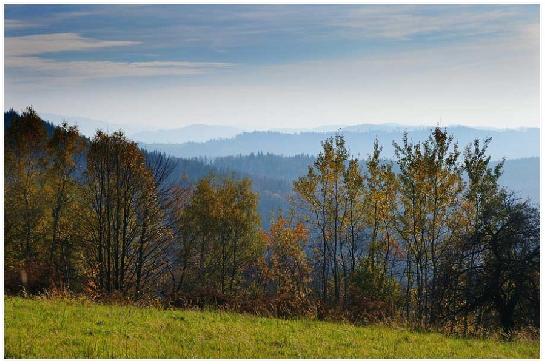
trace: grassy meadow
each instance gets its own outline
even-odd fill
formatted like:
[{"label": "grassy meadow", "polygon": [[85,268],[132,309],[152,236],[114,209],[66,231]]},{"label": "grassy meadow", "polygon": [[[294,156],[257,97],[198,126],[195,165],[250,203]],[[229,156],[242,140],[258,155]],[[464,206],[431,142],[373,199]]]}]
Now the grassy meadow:
[{"label": "grassy meadow", "polygon": [[378,326],[358,327],[354,325],[307,320],[282,320],[218,311],[170,310],[96,304],[84,301],[78,301],[5,297],[4,336],[6,358],[539,358],[539,343],[535,341],[502,342],[490,340],[451,338],[435,333],[416,333],[401,329]]}]

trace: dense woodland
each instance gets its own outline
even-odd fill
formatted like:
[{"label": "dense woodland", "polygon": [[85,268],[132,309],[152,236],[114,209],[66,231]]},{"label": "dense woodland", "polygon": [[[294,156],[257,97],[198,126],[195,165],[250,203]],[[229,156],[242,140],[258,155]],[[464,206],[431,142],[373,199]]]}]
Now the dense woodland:
[{"label": "dense woodland", "polygon": [[100,131],[90,140],[81,136],[76,128],[66,124],[56,127],[44,123],[32,108],[5,114],[5,206],[4,242],[6,291],[10,293],[54,291],[69,291],[97,299],[120,297],[131,300],[158,299],[166,305],[185,307],[217,307],[273,316],[347,320],[358,323],[391,322],[461,334],[485,334],[499,329],[508,336],[520,329],[539,328],[539,210],[528,201],[518,199],[498,183],[504,165],[492,164],[486,148],[494,141],[480,139],[461,147],[446,129],[435,128],[423,142],[412,142],[407,136],[394,142],[395,158],[390,162],[381,157],[381,145],[376,140],[373,153],[364,160],[353,158],[342,134],[325,139],[318,157],[308,161],[307,173],[294,181],[290,206],[264,229],[258,209],[258,197],[249,178],[207,174],[192,180],[181,178],[179,164],[164,154],[145,152],[120,132],[109,134]]}]

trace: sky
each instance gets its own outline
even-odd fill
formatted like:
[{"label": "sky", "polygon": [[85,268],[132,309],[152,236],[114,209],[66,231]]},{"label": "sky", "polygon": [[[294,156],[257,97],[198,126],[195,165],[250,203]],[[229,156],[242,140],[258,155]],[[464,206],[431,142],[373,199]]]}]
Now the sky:
[{"label": "sky", "polygon": [[539,5],[130,5],[4,5],[4,108],[20,110],[31,104],[39,112],[102,120],[122,125],[128,129],[169,129],[197,123],[234,126],[245,129],[306,128],[335,124],[384,123],[443,125],[459,124],[482,127],[538,127],[540,121],[539,69]]}]

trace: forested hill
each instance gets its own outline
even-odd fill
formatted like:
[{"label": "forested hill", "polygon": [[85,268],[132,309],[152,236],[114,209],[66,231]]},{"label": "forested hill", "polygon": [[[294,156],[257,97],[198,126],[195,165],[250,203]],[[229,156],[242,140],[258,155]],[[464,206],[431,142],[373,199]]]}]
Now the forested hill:
[{"label": "forested hill", "polygon": [[[240,134],[232,138],[212,140],[201,143],[190,142],[179,144],[141,144],[145,149],[161,151],[174,156],[186,158],[199,157],[206,157],[210,158],[234,155],[246,155],[259,152],[290,156],[301,154],[316,155],[320,150],[320,142],[336,132],[312,132],[292,133],[270,132],[251,132]],[[505,157],[509,159],[535,157],[539,156],[539,128],[513,129],[481,129],[462,126],[447,127],[449,134],[454,135],[462,148],[476,138],[483,139],[491,137],[493,141],[488,150],[493,159],[498,160]],[[383,146],[383,156],[391,159],[394,155],[392,141],[398,141],[402,139],[403,129],[384,128],[367,130],[341,130],[352,154],[364,159],[371,151],[375,138],[379,140]],[[425,140],[431,131],[429,127],[422,128],[414,128],[407,130],[409,138],[415,141]]]},{"label": "forested hill", "polygon": [[[259,193],[259,209],[264,226],[268,226],[269,222],[279,209],[286,211],[289,207],[288,199],[293,187],[293,181],[307,172],[308,166],[314,162],[314,157],[307,155],[300,155],[288,157],[272,154],[252,153],[245,156],[237,156],[221,157],[213,159],[199,158],[177,158],[173,177],[178,178],[182,175],[192,183],[209,174],[223,175],[228,174],[237,177],[251,177],[254,190]],[[520,159],[505,160],[504,172],[499,182],[510,190],[516,192],[519,197],[524,199],[528,198],[538,205],[539,201],[539,158],[524,158]],[[365,172],[365,165],[361,167]],[[393,169],[397,172],[395,164]],[[497,160],[493,165],[498,164]]]},{"label": "forested hill", "polygon": [[[12,109],[8,110],[10,111],[4,112],[4,131],[11,126],[12,123],[17,114],[17,112]],[[52,135],[56,127],[54,124],[48,121],[44,120],[42,120],[43,124],[48,135]]]},{"label": "forested hill", "polygon": [[[287,211],[289,207],[289,197],[293,187],[293,181],[307,172],[308,166],[314,162],[315,158],[309,154],[299,154],[288,156],[284,156],[276,154],[250,151],[247,155],[234,155],[212,158],[201,157],[187,158],[175,158],[175,167],[171,176],[171,182],[179,181],[181,176],[191,183],[195,183],[200,179],[211,174],[220,175],[228,175],[238,178],[249,177],[252,181],[253,188],[259,195],[259,210],[263,226],[268,227],[271,220],[279,210]],[[509,159],[505,161],[504,170],[500,183],[517,194],[520,198],[530,198],[534,203],[539,204],[539,158],[531,158]],[[284,134],[290,136],[315,137],[325,138],[326,133],[304,133],[300,134]],[[8,127],[14,114],[8,111],[4,116],[4,128]],[[493,138],[489,150],[497,150],[501,148],[500,142]],[[50,135],[56,126],[48,122],[44,122],[47,131]],[[510,154],[516,154],[513,149],[508,146],[502,149]],[[393,139],[386,139],[390,142],[383,141],[386,150]],[[158,148],[170,155],[168,148]],[[288,150],[293,147],[282,141]],[[368,153],[364,153],[360,158],[364,160]],[[321,139],[316,140],[319,149]],[[83,160],[79,168],[84,168]],[[148,150],[154,150],[147,144]],[[208,143],[199,144],[191,143],[195,145],[204,145]],[[264,133],[274,135],[280,133]],[[452,134],[457,138],[458,134]],[[214,141],[218,143],[223,141]],[[514,134],[523,132],[519,131]]]}]

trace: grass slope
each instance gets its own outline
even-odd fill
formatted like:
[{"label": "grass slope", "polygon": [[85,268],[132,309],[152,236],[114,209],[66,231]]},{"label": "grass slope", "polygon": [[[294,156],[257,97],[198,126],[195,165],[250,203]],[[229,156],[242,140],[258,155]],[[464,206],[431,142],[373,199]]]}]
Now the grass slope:
[{"label": "grass slope", "polygon": [[306,320],[279,320],[218,311],[204,312],[188,310],[163,310],[130,306],[101,305],[92,303],[60,300],[5,298],[5,338],[5,357],[10,358],[535,358],[539,357],[539,342],[517,342],[511,343],[486,340],[450,338],[434,333],[418,333],[378,326],[357,327],[352,325]]}]

